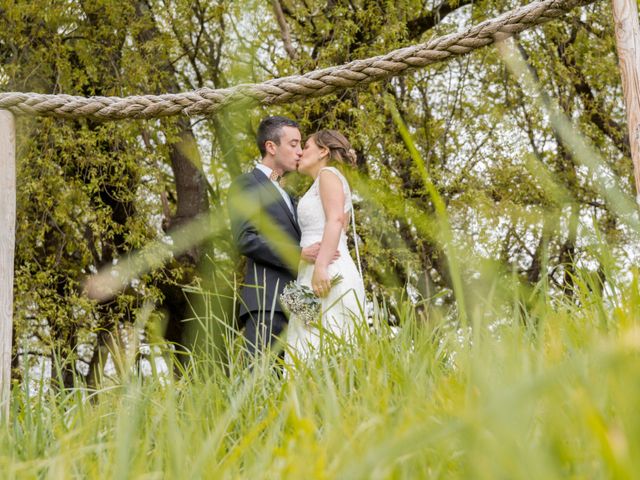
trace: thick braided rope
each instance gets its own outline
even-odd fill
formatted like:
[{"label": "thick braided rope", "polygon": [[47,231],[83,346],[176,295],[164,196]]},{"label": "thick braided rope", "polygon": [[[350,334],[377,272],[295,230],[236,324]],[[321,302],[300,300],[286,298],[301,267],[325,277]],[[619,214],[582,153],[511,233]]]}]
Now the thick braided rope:
[{"label": "thick braided rope", "polygon": [[297,75],[275,79],[258,84],[242,84],[228,89],[202,89],[186,93],[122,97],[85,97],[13,92],[0,94],[0,108],[9,110],[16,114],[50,116],[66,118],[89,117],[102,120],[132,118],[153,118],[183,113],[187,115],[201,115],[212,114],[224,106],[238,102],[253,102],[269,105],[293,102],[308,97],[318,97],[338,90],[365,84],[398,75],[478,49],[559,17],[576,7],[589,4],[596,0],[545,0],[530,3],[483,22],[464,31],[439,37],[422,44],[395,50],[385,55],[354,61],[344,65],[318,70],[302,75]]}]

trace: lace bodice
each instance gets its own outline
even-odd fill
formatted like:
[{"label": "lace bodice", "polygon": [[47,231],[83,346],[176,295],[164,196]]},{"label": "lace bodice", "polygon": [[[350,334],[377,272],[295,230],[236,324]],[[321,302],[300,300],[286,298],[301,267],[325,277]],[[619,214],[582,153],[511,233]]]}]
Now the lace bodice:
[{"label": "lace bodice", "polygon": [[[322,240],[326,220],[320,196],[319,188],[320,176],[319,174],[309,189],[302,197],[299,201],[297,209],[298,220],[302,234],[300,245],[305,247]],[[344,203],[344,213],[350,212],[352,208],[352,198],[350,189],[347,180],[337,168],[333,167],[325,167],[320,171],[328,170],[334,173],[341,180],[345,196]],[[340,246],[346,247],[346,235],[343,229],[340,241]]]}]

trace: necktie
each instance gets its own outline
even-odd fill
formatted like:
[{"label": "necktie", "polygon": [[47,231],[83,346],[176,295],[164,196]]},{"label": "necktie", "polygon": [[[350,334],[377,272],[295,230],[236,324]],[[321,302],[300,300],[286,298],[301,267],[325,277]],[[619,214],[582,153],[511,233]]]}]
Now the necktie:
[{"label": "necktie", "polygon": [[284,177],[276,172],[274,171],[273,170],[270,176],[270,180],[277,182],[282,188],[284,184]]},{"label": "necktie", "polygon": [[284,189],[284,186],[286,182],[284,177],[273,170],[269,177],[271,181],[273,181],[277,183],[281,190],[281,194],[290,211],[295,215],[295,209],[289,196]]}]

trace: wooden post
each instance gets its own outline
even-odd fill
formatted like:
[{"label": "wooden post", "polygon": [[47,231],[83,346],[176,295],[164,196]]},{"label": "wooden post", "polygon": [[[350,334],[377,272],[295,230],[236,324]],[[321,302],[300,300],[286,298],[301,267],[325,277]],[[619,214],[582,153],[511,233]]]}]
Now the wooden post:
[{"label": "wooden post", "polygon": [[9,415],[10,393],[12,337],[13,329],[13,298],[14,256],[16,225],[16,163],[15,159],[16,147],[15,122],[13,114],[8,111],[0,109],[0,416],[7,420]]},{"label": "wooden post", "polygon": [[636,0],[612,0],[615,32],[623,90],[627,115],[630,144],[638,203],[640,203],[640,28]]}]

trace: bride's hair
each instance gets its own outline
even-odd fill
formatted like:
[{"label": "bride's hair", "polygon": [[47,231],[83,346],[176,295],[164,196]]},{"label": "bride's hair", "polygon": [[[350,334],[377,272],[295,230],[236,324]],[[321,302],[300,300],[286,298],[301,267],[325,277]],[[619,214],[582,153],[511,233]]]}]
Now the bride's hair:
[{"label": "bride's hair", "polygon": [[357,161],[356,151],[352,148],[350,143],[343,134],[335,130],[325,130],[327,129],[316,132],[309,137],[314,140],[314,141],[318,147],[329,149],[329,162],[346,163],[355,166]]}]

